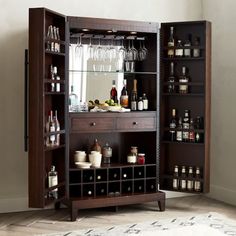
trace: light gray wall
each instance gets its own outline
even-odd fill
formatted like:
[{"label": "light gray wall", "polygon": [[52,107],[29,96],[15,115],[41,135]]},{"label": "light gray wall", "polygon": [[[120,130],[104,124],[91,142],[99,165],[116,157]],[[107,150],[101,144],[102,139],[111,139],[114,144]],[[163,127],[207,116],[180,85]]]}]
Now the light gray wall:
[{"label": "light gray wall", "polygon": [[[169,21],[200,20],[202,16],[201,0],[150,0],[105,0],[101,1],[89,0],[84,1],[80,0],[56,0],[26,0],[18,2],[14,0],[0,0],[0,67],[1,80],[0,93],[0,109],[1,113],[0,118],[0,156],[1,160],[0,171],[0,212],[15,211],[23,210],[27,209],[27,177],[28,168],[27,163],[27,154],[23,149],[23,137],[24,86],[23,68],[24,64],[24,49],[27,48],[28,14],[28,8],[33,7],[46,7],[67,15],[108,18],[162,22]],[[228,114],[221,123],[229,124],[230,120],[226,123],[225,118],[230,119]],[[217,92],[223,92],[216,85]],[[228,102],[223,97],[225,105]],[[223,135],[226,130],[222,130]]]},{"label": "light gray wall", "polygon": [[235,89],[236,87],[236,62],[235,58],[236,50],[236,26],[235,28],[236,16],[235,12],[236,6],[236,0],[227,0],[223,1],[219,0],[205,0],[203,3],[203,14],[204,18],[212,21],[212,112],[211,127],[212,131],[211,150],[211,191],[209,196],[232,204],[236,205],[236,165],[235,138],[236,128],[235,124],[236,118],[236,111],[235,107],[236,95]]}]

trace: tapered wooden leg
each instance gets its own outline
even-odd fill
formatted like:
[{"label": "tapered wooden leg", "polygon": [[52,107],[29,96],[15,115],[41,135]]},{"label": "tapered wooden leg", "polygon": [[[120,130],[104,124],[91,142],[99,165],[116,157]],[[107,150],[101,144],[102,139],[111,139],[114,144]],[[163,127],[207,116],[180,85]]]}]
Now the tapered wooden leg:
[{"label": "tapered wooden leg", "polygon": [[160,211],[165,211],[165,199],[160,199],[162,200],[158,200],[158,204]]},{"label": "tapered wooden leg", "polygon": [[71,210],[70,214],[71,212],[71,221],[76,221],[78,214],[78,210],[74,205],[72,202],[71,207],[70,212]]}]

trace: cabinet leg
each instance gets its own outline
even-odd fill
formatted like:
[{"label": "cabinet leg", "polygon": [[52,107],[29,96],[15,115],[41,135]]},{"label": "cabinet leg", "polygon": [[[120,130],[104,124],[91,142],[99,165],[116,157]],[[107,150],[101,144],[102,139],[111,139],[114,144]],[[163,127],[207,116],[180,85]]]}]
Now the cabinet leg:
[{"label": "cabinet leg", "polygon": [[160,211],[165,211],[165,199],[160,199],[162,200],[158,200],[158,204]]},{"label": "cabinet leg", "polygon": [[78,214],[78,210],[75,206],[74,207],[72,203],[70,211],[71,221],[76,221]]},{"label": "cabinet leg", "polygon": [[54,206],[55,210],[59,210],[60,208],[61,203],[60,202],[56,202]]}]

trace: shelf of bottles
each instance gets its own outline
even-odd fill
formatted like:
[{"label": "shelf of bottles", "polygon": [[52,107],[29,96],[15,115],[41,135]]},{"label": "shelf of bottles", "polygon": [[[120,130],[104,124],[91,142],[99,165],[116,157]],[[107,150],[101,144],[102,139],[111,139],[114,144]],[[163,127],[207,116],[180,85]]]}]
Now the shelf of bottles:
[{"label": "shelf of bottles", "polygon": [[163,181],[166,181],[168,190],[175,191],[185,192],[194,193],[201,193],[203,190],[203,183],[204,181],[201,174],[201,168],[198,166],[180,166],[176,165],[175,164],[174,169],[172,174],[164,174],[162,177]]},{"label": "shelf of bottles", "polygon": [[118,165],[102,166],[99,168],[86,169],[82,169],[70,168],[70,193],[71,197],[76,197],[80,198],[87,197],[99,197],[97,196],[113,197],[126,195],[151,193],[157,191],[156,175],[156,165],[147,164],[145,165],[122,165]]}]

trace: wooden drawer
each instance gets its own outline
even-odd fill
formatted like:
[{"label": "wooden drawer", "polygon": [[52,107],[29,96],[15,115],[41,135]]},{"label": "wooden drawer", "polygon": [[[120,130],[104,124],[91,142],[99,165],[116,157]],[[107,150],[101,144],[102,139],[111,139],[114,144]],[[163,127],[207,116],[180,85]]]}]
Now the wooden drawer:
[{"label": "wooden drawer", "polygon": [[133,131],[150,130],[156,130],[156,121],[155,117],[138,117],[134,118],[126,117],[124,118],[117,118],[117,130],[125,130],[123,131],[129,130]]},{"label": "wooden drawer", "polygon": [[114,119],[110,117],[106,118],[107,117],[99,118],[96,117],[92,118],[73,118],[75,117],[71,118],[71,126],[70,128],[71,132],[88,132],[101,131],[99,132],[113,130],[114,126]]}]

